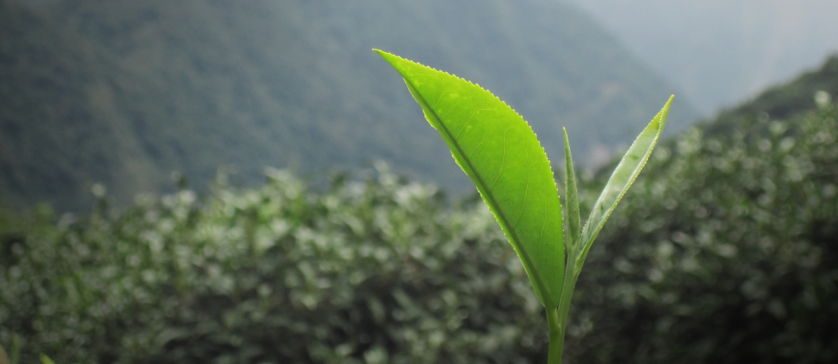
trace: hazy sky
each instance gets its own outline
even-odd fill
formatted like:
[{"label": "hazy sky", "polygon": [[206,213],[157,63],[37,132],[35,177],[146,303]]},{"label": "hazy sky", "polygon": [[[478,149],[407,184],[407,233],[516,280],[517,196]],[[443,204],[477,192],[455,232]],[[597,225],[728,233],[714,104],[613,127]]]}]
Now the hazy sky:
[{"label": "hazy sky", "polygon": [[774,0],[565,0],[577,4],[586,9],[642,59],[687,93],[696,106],[707,112],[742,101],[767,86],[788,79],[806,69],[815,67],[822,63],[827,55],[838,52],[838,0],[806,0],[802,1]]}]

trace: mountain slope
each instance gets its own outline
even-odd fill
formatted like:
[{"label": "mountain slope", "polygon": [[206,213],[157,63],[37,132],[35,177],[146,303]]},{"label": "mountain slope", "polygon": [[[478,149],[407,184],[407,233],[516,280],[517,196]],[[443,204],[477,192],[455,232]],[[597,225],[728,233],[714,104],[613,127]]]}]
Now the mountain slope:
[{"label": "mountain slope", "polygon": [[804,2],[793,2],[782,0],[744,0],[740,1],[714,0],[695,1],[683,0],[653,0],[640,3],[630,0],[566,0],[587,10],[640,58],[689,94],[697,106],[706,112],[713,112],[722,107],[728,107],[753,96],[770,85],[786,81],[805,69],[815,67],[825,56],[838,51],[838,23],[834,20],[838,10],[838,2],[831,0],[812,0]]},{"label": "mountain slope", "polygon": [[703,127],[709,135],[720,136],[732,126],[740,127],[747,126],[753,128],[768,119],[785,119],[817,109],[818,93],[829,99],[838,95],[838,55],[830,57],[819,69],[804,73],[794,80],[782,85],[772,87],[740,106],[722,111],[715,120]]},{"label": "mountain slope", "polygon": [[[49,20],[7,4],[0,4],[0,31],[4,39],[0,47],[0,127],[0,199],[6,197],[18,201],[28,201],[44,198],[57,198],[66,193],[79,193],[78,189],[97,180],[104,180],[127,191],[135,191],[148,188],[146,176],[154,170],[134,138],[130,123],[118,115],[109,86],[121,81],[119,69],[110,56],[100,51],[98,46],[71,32],[66,32],[52,25]],[[116,77],[105,77],[108,73]]]},{"label": "mountain slope", "polygon": [[[399,79],[369,52],[372,47],[385,48],[478,81],[515,105],[532,123],[552,154],[559,152],[559,127],[567,124],[584,159],[591,161],[623,144],[652,114],[673,88],[627,54],[620,45],[584,14],[569,6],[539,0],[511,3],[495,0],[478,7],[438,0],[418,3],[377,0],[361,4],[325,3],[295,0],[236,3],[217,1],[65,1],[22,2],[5,0],[1,5],[3,17],[34,19],[0,24],[7,45],[3,49],[5,95],[2,108],[3,145],[9,150],[30,150],[27,155],[4,154],[0,168],[0,189],[12,203],[23,204],[42,199],[64,206],[78,206],[90,181],[103,181],[122,200],[139,191],[160,189],[170,171],[181,171],[200,186],[222,166],[230,167],[244,183],[260,177],[263,166],[291,167],[311,176],[366,165],[373,159],[386,159],[404,171],[452,187],[468,185],[399,85]],[[683,125],[696,115],[683,97],[672,126]],[[45,105],[68,105],[46,114]],[[65,85],[36,85],[38,79]],[[14,137],[8,130],[28,134],[27,138]]]}]

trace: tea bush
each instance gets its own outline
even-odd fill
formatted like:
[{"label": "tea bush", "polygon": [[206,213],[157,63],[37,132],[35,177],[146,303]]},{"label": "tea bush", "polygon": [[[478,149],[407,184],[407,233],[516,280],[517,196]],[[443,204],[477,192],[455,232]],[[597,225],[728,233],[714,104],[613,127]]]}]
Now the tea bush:
[{"label": "tea bush", "polygon": [[7,348],[15,335],[23,339],[24,362],[33,362],[40,351],[50,354],[57,362],[220,362],[343,362],[347,363],[514,362],[540,357],[542,337],[540,308],[512,251],[505,245],[484,208],[474,203],[451,209],[434,187],[402,181],[385,172],[365,182],[339,182],[323,193],[309,191],[303,182],[284,172],[273,171],[261,190],[239,191],[218,187],[209,197],[200,200],[188,189],[160,199],[145,199],[127,211],[115,214],[103,209],[87,219],[61,218],[53,228],[43,221],[24,236],[7,236],[0,286],[0,340]]},{"label": "tea bush", "polygon": [[581,298],[576,305],[587,317],[588,323],[577,327],[575,338],[584,348],[576,352],[577,363],[838,363],[838,264],[838,117],[833,105],[818,111],[784,121],[773,120],[765,115],[727,122],[746,127],[713,134],[703,134],[700,128],[692,130],[655,154],[645,177],[637,185],[629,201],[602,238],[602,244],[580,283]]},{"label": "tea bush", "polygon": [[[337,179],[332,186],[319,192],[288,173],[273,171],[260,189],[237,190],[220,183],[206,197],[185,189],[167,197],[141,199],[127,210],[113,211],[102,200],[96,213],[79,217],[42,212],[28,218],[0,215],[0,342],[12,356],[19,341],[23,363],[36,362],[39,353],[47,353],[57,362],[176,363],[189,362],[501,363],[542,361],[547,350],[540,308],[512,250],[507,247],[487,211],[475,201],[451,203],[432,186],[412,183],[384,171],[366,179]],[[591,254],[578,288],[568,340],[570,363],[832,363],[838,361],[838,208],[838,111],[828,108],[784,121],[756,116],[741,123],[749,127],[710,135],[695,129],[660,149]],[[588,206],[595,188],[582,190]]]}]

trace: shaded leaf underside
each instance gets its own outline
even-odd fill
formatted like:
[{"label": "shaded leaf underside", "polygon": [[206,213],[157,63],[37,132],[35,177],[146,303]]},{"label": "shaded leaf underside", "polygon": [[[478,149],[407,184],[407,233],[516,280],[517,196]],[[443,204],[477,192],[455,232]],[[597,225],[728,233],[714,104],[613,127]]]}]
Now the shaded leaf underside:
[{"label": "shaded leaf underside", "polygon": [[663,131],[674,96],[670,96],[662,108],[636,138],[617,165],[594,205],[582,229],[580,243],[582,248],[577,258],[575,275],[579,273],[586,257],[597,236],[626,193],[633,184],[646,164]]}]

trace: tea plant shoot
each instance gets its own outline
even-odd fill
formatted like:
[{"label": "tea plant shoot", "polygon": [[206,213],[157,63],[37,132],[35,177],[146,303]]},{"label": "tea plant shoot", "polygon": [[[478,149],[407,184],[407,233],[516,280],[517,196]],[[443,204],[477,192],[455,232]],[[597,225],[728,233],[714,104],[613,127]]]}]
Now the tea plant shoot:
[{"label": "tea plant shoot", "polygon": [[570,305],[577,280],[589,251],[599,233],[645,165],[659,139],[674,97],[670,96],[662,108],[636,138],[616,167],[584,223],[581,219],[576,179],[568,136],[564,130],[565,169],[564,187],[566,203],[563,209],[550,161],[530,125],[512,108],[490,92],[469,81],[384,51],[374,50],[401,75],[410,93],[421,108],[427,120],[448,146],[455,162],[471,180],[520,260],[536,295],[545,309],[549,330],[548,364],[561,363]]}]

